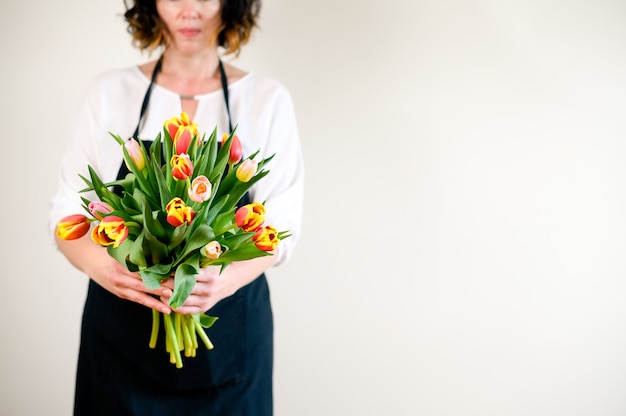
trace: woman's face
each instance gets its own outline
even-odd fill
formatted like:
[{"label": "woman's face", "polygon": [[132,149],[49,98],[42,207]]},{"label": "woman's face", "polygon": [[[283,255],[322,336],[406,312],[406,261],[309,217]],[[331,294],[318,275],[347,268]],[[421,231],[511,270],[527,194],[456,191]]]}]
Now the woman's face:
[{"label": "woman's face", "polygon": [[221,26],[221,0],[157,0],[156,5],[158,14],[166,27],[166,34],[167,46],[176,48],[185,53],[199,52],[208,48],[216,47],[217,34]]}]

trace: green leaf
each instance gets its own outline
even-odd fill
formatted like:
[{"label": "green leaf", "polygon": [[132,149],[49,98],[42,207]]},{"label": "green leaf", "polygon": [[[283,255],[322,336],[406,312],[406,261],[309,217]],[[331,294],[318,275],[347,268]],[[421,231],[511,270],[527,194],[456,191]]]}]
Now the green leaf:
[{"label": "green leaf", "polygon": [[259,249],[252,244],[239,247],[235,250],[229,250],[222,254],[218,259],[220,262],[227,263],[238,261],[250,260],[250,259],[272,255],[272,253],[266,252]]},{"label": "green leaf", "polygon": [[171,235],[169,245],[168,243],[168,248],[170,251],[172,250],[183,242],[186,235],[186,232],[188,227],[186,223],[184,223],[179,226],[175,228]]},{"label": "green leaf", "polygon": [[161,278],[163,276],[151,272],[146,269],[139,269],[139,273],[145,286],[149,289],[154,290],[160,288]]},{"label": "green leaf", "polygon": [[125,193],[124,197],[121,199],[121,203],[122,209],[130,215],[136,215],[141,213],[142,211],[141,205],[138,202],[131,194]]},{"label": "green leaf", "polygon": [[120,205],[120,197],[108,189],[91,166],[87,166],[90,174],[91,182],[93,184],[93,188],[94,192],[99,196],[100,201],[105,202],[117,209]]},{"label": "green leaf", "polygon": [[[219,215],[224,211],[224,207],[228,201],[228,195],[226,195],[213,202],[212,207],[208,211],[203,221],[210,224],[214,223],[215,219]],[[215,226],[215,229],[224,228],[221,226]],[[231,210],[228,210],[224,212],[230,212]],[[232,210],[233,214],[234,214],[234,210]]]},{"label": "green leaf", "polygon": [[109,133],[120,145],[124,145],[125,141],[125,140],[121,138],[122,137],[114,133],[110,132]]},{"label": "green leaf", "polygon": [[[158,199],[156,195],[157,191],[158,190],[154,189],[151,183],[137,167],[130,156],[125,146],[122,146],[122,150],[124,155],[124,160],[128,165],[131,171],[135,174],[135,178],[138,184],[140,189],[146,196],[151,202],[154,206],[158,203]],[[140,140],[140,142],[142,151],[145,155],[145,148]]]},{"label": "green leaf", "polygon": [[168,236],[165,229],[157,219],[158,217],[158,211],[153,212],[146,198],[141,201],[143,209],[144,226],[151,235],[157,237],[155,238],[161,241],[166,241]]},{"label": "green leaf", "polygon": [[159,263],[161,264],[156,264],[146,268],[142,270],[147,273],[152,273],[161,276],[161,280],[163,280],[167,278],[171,275],[172,265],[171,263]]},{"label": "green leaf", "polygon": [[240,182],[233,186],[229,193],[229,198],[226,206],[234,206],[242,199],[245,194],[254,184],[267,175],[270,171],[263,171],[258,173],[246,183]]},{"label": "green leaf", "polygon": [[150,267],[144,268],[139,270],[139,273],[142,278],[142,280],[147,287],[152,290],[160,288],[160,283],[170,277],[171,273],[171,264],[159,264]]},{"label": "green leaf", "polygon": [[165,177],[158,162],[155,160],[151,161],[153,168],[154,172],[154,176],[157,182],[160,198],[161,206],[161,210],[165,210],[168,203],[171,201],[172,197],[169,191]]},{"label": "green leaf", "polygon": [[204,246],[211,241],[215,240],[215,235],[212,228],[208,224],[204,223],[198,226],[196,230],[192,232],[188,239],[186,243],[183,251],[179,256],[177,261],[183,261],[188,255]]},{"label": "green leaf", "polygon": [[115,249],[111,246],[107,247],[107,251],[109,255],[115,259],[121,264],[126,266],[126,259],[129,254],[133,244],[133,241],[127,239]]},{"label": "green leaf", "polygon": [[227,247],[230,250],[234,250],[238,248],[242,244],[249,241],[255,233],[253,232],[242,232],[238,234],[232,234],[225,237],[220,240],[220,244]]},{"label": "green leaf", "polygon": [[205,314],[198,314],[198,315],[194,315],[194,319],[197,316],[197,319],[201,326],[205,328],[209,328],[220,318],[213,316],[212,316]]},{"label": "green leaf", "polygon": [[144,249],[144,245],[145,229],[139,233],[136,239],[134,244],[133,244],[129,254],[129,260],[140,268],[148,266],[145,257]]},{"label": "green leaf", "polygon": [[170,301],[170,306],[173,308],[178,308],[182,306],[191,293],[196,282],[196,278],[199,271],[199,256],[194,256],[186,261],[185,263],[179,265],[176,269],[174,280],[174,291]]}]

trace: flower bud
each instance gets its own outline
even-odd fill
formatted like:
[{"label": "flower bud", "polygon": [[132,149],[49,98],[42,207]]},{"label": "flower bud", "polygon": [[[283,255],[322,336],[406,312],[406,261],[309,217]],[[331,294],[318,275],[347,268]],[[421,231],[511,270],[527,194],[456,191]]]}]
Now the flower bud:
[{"label": "flower bud", "polygon": [[217,259],[221,256],[222,252],[222,249],[220,244],[216,241],[212,241],[205,245],[201,251],[202,255],[208,258],[213,260]]},{"label": "flower bud", "polygon": [[258,163],[252,159],[247,159],[240,164],[236,171],[236,176],[240,182],[247,182],[256,174],[257,170]]},{"label": "flower bud", "polygon": [[109,204],[99,201],[94,201],[89,203],[88,207],[89,211],[93,217],[99,220],[103,220],[103,217],[111,213],[113,209]]},{"label": "flower bud", "polygon": [[[141,171],[145,168],[146,162],[141,148],[137,140],[131,138],[126,141],[124,145],[131,159],[139,171]],[[129,170],[132,171],[131,167],[127,160],[125,159],[126,164]]]},{"label": "flower bud", "polygon": [[[230,151],[228,161],[230,165],[237,163],[241,160],[243,152],[241,141],[239,140],[238,136],[233,134],[232,137],[232,142],[230,147]],[[224,134],[223,139],[224,144],[229,138],[228,134]]]},{"label": "flower bud", "polygon": [[60,220],[57,224],[56,236],[63,240],[74,240],[83,237],[88,231],[90,227],[90,223],[87,217],[81,214],[75,214],[73,215],[67,216]]}]

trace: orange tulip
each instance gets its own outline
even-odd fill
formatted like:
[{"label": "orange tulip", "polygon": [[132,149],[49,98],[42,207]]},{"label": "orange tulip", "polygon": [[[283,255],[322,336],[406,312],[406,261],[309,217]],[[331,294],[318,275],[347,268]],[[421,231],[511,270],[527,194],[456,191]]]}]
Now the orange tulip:
[{"label": "orange tulip", "polygon": [[90,223],[87,217],[81,214],[73,214],[75,215],[66,216],[57,223],[56,235],[61,239],[66,240],[74,240],[83,237],[88,231],[90,227]]},{"label": "orange tulip", "polygon": [[280,240],[278,237],[278,233],[276,229],[272,226],[266,226],[258,229],[252,239],[255,243],[256,247],[263,251],[271,251],[275,250]]},{"label": "orange tulip", "polygon": [[238,209],[235,214],[236,225],[246,232],[250,232],[255,231],[262,226],[265,220],[265,207],[259,203],[252,203],[243,206]]},{"label": "orange tulip", "polygon": [[129,232],[128,227],[124,224],[124,219],[116,216],[105,216],[97,226],[93,228],[91,235],[92,239],[94,242],[103,246],[111,246],[116,249],[120,244],[124,242],[128,236]]},{"label": "orange tulip", "polygon": [[184,223],[190,224],[195,214],[195,213],[191,207],[187,206],[181,198],[175,197],[167,204],[166,208],[167,218],[167,222],[176,228]]}]

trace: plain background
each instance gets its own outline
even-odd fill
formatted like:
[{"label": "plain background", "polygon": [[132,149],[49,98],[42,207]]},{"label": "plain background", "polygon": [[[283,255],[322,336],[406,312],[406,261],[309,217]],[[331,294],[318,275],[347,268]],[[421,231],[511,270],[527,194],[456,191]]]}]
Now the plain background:
[{"label": "plain background", "polygon": [[[619,0],[574,1],[556,0],[318,1],[266,0],[260,28],[237,62],[239,66],[280,79],[290,90],[296,106],[306,166],[306,199],[303,237],[290,263],[269,272],[276,322],[276,416],[362,415],[483,416],[623,416],[626,412],[626,77],[626,2]],[[3,262],[0,340],[0,415],[70,415],[80,319],[87,281],[53,247],[46,228],[47,203],[55,188],[56,171],[73,111],[88,81],[103,70],[140,63],[150,58],[133,50],[121,18],[122,0],[4,1],[0,7],[1,66],[2,196]]]}]

